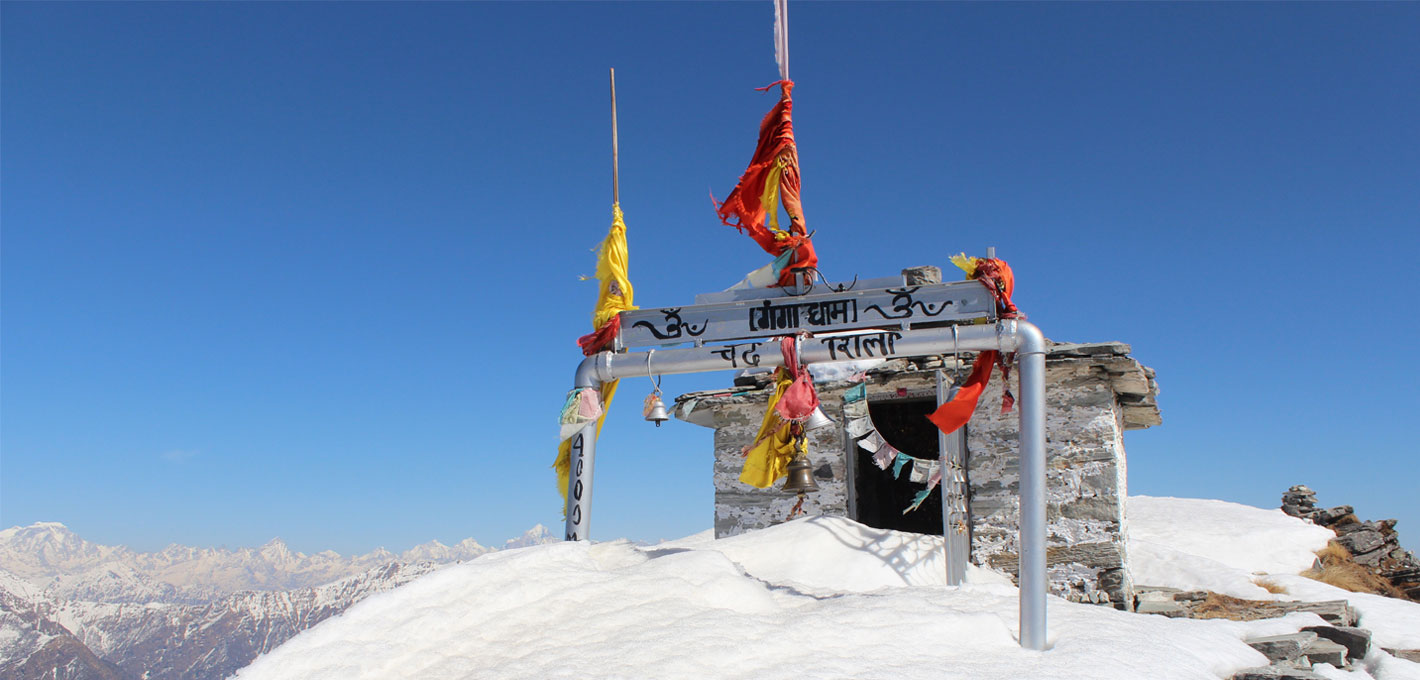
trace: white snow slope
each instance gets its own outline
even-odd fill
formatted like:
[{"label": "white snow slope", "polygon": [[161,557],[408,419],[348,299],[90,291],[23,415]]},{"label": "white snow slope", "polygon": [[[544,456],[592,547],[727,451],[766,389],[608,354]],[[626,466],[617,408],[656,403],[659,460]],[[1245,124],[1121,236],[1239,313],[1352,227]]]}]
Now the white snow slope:
[{"label": "white snow slope", "polygon": [[[1127,514],[1131,571],[1135,584],[1206,590],[1256,600],[1348,600],[1360,615],[1359,625],[1372,630],[1375,645],[1398,649],[1420,649],[1420,604],[1385,597],[1347,591],[1298,575],[1312,564],[1315,552],[1336,536],[1331,530],[1288,516],[1277,509],[1267,510],[1222,501],[1134,496],[1128,500]],[[1273,595],[1256,584],[1264,579],[1287,589],[1285,593]]]},{"label": "white snow slope", "polygon": [[[443,569],[390,592],[373,597],[303,633],[238,673],[238,680],[404,678],[455,680],[478,678],[920,678],[1137,680],[1143,678],[1225,678],[1239,668],[1266,664],[1265,658],[1244,644],[1242,638],[1284,633],[1322,622],[1312,613],[1254,622],[1195,621],[1129,613],[1050,598],[1048,651],[1021,650],[1017,642],[1017,590],[996,573],[973,568],[967,586],[945,587],[938,538],[872,529],[845,519],[816,516],[720,541],[705,533],[657,546],[635,546],[626,541],[559,543],[497,553]],[[1247,571],[1254,565],[1245,540],[1222,554],[1200,550],[1215,520],[1235,529],[1245,506],[1216,507],[1218,517],[1174,514],[1168,504],[1197,502],[1145,498],[1131,501],[1132,524],[1155,546],[1202,560],[1223,557],[1222,568]],[[1420,677],[1420,666],[1378,653],[1357,673],[1326,670],[1331,677],[1385,680]],[[1151,585],[1174,585],[1193,573],[1158,568]],[[1303,550],[1316,534],[1278,536],[1275,543]],[[1264,567],[1291,569],[1299,554],[1268,557]],[[1383,622],[1402,626],[1420,622],[1420,605],[1406,605],[1409,618]],[[1187,517],[1172,529],[1157,522],[1157,517]]]}]

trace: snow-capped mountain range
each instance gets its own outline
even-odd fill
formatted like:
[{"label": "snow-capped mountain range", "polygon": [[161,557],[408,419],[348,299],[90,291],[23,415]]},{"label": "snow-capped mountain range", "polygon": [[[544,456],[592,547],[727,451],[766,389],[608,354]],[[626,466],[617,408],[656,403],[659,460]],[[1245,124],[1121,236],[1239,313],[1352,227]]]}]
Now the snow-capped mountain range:
[{"label": "snow-capped mountain range", "polygon": [[[292,551],[278,537],[259,547],[233,550],[172,545],[159,552],[140,553],[121,546],[108,546],[90,543],[57,522],[45,522],[0,530],[0,567],[64,599],[140,602],[174,600],[169,586],[196,603],[241,590],[287,590],[318,585],[394,562],[421,562],[447,563],[469,560],[493,550],[470,538],[451,546],[433,540],[397,554],[381,548],[363,555],[347,557],[329,550],[311,555]],[[505,548],[533,545],[550,541],[550,533],[540,523],[522,536],[508,541]],[[151,581],[148,592],[140,582]],[[112,597],[135,598],[115,601]]]},{"label": "snow-capped mountain range", "polygon": [[[46,522],[0,531],[0,677],[193,679],[222,678],[304,629],[337,614],[371,594],[386,591],[449,564],[466,561],[495,550],[468,538],[451,547],[434,540],[397,554],[382,549],[349,558],[330,551],[309,555],[293,551],[277,538],[260,547],[230,550],[173,545],[157,553],[139,553],[124,547],[89,543],[59,523]],[[539,524],[521,536],[506,542],[504,550],[554,541],[546,528]]]}]

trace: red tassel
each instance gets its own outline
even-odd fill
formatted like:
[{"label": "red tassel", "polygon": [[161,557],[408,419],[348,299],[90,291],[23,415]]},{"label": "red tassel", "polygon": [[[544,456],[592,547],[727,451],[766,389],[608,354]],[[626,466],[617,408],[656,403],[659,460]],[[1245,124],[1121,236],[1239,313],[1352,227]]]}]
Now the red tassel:
[{"label": "red tassel", "polygon": [[619,334],[620,316],[616,315],[592,333],[580,337],[577,342],[585,356],[590,356],[606,349]]}]

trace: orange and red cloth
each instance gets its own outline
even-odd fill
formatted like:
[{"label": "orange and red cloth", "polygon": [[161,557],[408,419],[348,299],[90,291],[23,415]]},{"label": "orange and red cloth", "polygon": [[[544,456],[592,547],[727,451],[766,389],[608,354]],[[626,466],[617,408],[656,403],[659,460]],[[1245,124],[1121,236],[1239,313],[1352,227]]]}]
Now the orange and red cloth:
[{"label": "orange and red cloth", "polygon": [[[792,124],[792,81],[782,80],[759,90],[768,90],[778,85],[781,89],[781,98],[761,122],[758,143],[750,164],[724,202],[717,204],[716,211],[723,223],[746,233],[768,253],[777,257],[787,252],[792,252],[792,261],[780,272],[777,286],[791,285],[798,271],[816,268],[817,260],[813,245],[806,228],[800,197],[801,188],[799,162]],[[787,231],[779,227],[778,208],[781,202],[788,216],[789,224]]]},{"label": "orange and red cloth", "polygon": [[[1014,405],[1014,398],[1009,388],[1009,374],[1012,357],[1002,355],[998,350],[986,350],[977,355],[967,381],[961,385],[953,399],[943,404],[927,418],[943,432],[950,435],[969,421],[989,380],[994,366],[999,364],[1006,384],[1003,394],[1001,412],[1008,413]],[[991,258],[968,258],[963,254],[951,258],[952,262],[964,271],[967,279],[979,281],[992,295],[996,303],[998,317],[1004,319],[1024,318],[1011,300],[1014,289],[1014,278],[1011,268],[1003,260]]]}]

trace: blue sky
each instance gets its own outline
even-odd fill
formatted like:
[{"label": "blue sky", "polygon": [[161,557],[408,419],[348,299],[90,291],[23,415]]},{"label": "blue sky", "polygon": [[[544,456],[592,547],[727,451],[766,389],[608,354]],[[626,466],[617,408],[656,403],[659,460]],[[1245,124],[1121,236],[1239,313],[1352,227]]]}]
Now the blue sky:
[{"label": "blue sky", "polygon": [[[608,67],[617,68],[621,129],[621,184],[638,304],[672,306],[732,284],[767,256],[714,217],[707,192],[724,197],[745,167],[770,98],[752,90],[773,81],[772,2],[571,4],[5,3],[0,9],[1,372],[0,526],[61,520],[91,540],[153,550],[172,542],[237,547],[281,536],[300,551],[399,549],[433,538],[498,543],[536,523],[561,524],[552,473],[556,414],[580,357],[573,340],[590,329],[592,254],[610,219]],[[791,49],[805,210],[826,275],[876,277],[994,245],[1018,273],[1017,304],[1054,340],[1125,340],[1159,375],[1164,426],[1127,435],[1131,491],[1276,505],[1287,485],[1308,482],[1326,504],[1352,503],[1364,518],[1397,517],[1407,546],[1420,534],[1412,418],[1417,406],[1415,253],[1420,242],[1420,4],[972,4],[803,2],[791,6]],[[679,422],[650,428],[635,406],[650,384],[629,379],[605,429],[598,459],[594,537],[674,538],[712,525],[710,431]],[[665,379],[670,394],[728,384],[730,374]]]}]

